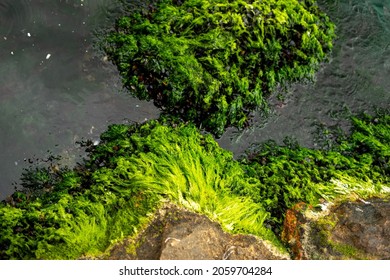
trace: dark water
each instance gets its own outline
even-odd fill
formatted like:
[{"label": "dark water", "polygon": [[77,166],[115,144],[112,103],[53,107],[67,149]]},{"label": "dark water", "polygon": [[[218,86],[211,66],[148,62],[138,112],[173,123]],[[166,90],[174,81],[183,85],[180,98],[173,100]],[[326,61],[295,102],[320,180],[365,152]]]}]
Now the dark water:
[{"label": "dark water", "polygon": [[98,139],[100,133],[111,123],[119,123],[127,121],[142,121],[146,118],[154,118],[159,114],[153,105],[140,101],[125,94],[120,94],[121,86],[118,74],[112,65],[104,61],[104,57],[93,49],[93,31],[113,24],[108,14],[116,10],[116,1],[98,0],[0,0],[0,175],[0,200],[13,191],[12,182],[17,181],[24,167],[30,165],[24,160],[31,158],[44,158],[48,156],[48,150],[62,156],[64,164],[71,164],[76,161],[81,152],[75,143],[83,138]]},{"label": "dark water", "polygon": [[[46,157],[48,150],[61,154],[65,162],[73,163],[81,153],[75,143],[82,138],[96,139],[108,124],[129,121],[142,121],[146,118],[155,118],[159,112],[149,103],[141,102],[124,94],[118,94],[121,87],[116,70],[93,49],[92,30],[112,24],[112,19],[107,18],[108,10],[116,10],[115,1],[95,0],[49,0],[0,0],[0,199],[13,191],[11,183],[19,178],[22,168],[29,165],[23,159]],[[371,110],[373,106],[389,107],[390,101],[390,0],[358,0],[328,1],[320,0],[320,4],[338,26],[338,36],[330,63],[324,64],[319,72],[315,83],[307,85],[301,84],[295,85],[285,94],[286,98],[283,102],[271,97],[272,111],[267,121],[259,115],[252,127],[240,132],[231,128],[219,141],[222,147],[232,150],[237,156],[252,144],[271,139],[281,142],[284,137],[293,136],[302,144],[312,147],[316,145],[313,133],[317,123],[332,125],[341,122],[349,112]]]}]

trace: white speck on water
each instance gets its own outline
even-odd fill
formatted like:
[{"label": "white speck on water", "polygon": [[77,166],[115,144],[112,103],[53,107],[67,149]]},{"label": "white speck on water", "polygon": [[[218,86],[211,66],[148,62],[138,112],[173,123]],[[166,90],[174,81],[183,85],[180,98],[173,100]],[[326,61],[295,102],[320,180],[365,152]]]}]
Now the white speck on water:
[{"label": "white speck on water", "polygon": [[4,40],[7,40],[7,37],[4,36],[4,38],[3,36]]},{"label": "white speck on water", "polygon": [[17,161],[14,162],[15,164],[16,167],[18,164],[18,162]]},{"label": "white speck on water", "polygon": [[15,52],[11,51],[11,55],[14,55],[14,53]]},{"label": "white speck on water", "polygon": [[85,22],[83,22],[81,23],[85,25]]},{"label": "white speck on water", "polygon": [[47,54],[46,57],[46,59],[49,59],[51,56],[51,54]]},{"label": "white speck on water", "polygon": [[141,107],[137,104],[136,107],[137,108]]},{"label": "white speck on water", "polygon": [[31,35],[28,31],[27,36],[30,37],[31,37]]},{"label": "white speck on water", "polygon": [[61,27],[61,24],[59,22],[58,26]]}]

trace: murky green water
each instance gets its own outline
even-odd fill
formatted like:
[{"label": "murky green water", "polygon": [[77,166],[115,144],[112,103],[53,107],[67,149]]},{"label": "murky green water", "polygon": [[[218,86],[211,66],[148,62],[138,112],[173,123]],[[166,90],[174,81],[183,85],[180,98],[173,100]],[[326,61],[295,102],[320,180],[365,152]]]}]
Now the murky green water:
[{"label": "murky green water", "polygon": [[[97,138],[110,122],[142,121],[146,118],[155,118],[159,113],[152,105],[118,93],[121,87],[116,70],[93,50],[91,32],[97,28],[111,24],[113,20],[107,19],[107,10],[115,9],[114,0],[49,0],[0,0],[0,199],[14,190],[10,184],[19,178],[22,168],[28,166],[24,159],[47,156],[47,150],[61,154],[72,163],[80,152],[74,143],[82,138]],[[339,38],[336,42],[330,63],[324,64],[317,76],[316,83],[307,85],[299,84],[292,87],[287,94],[284,103],[271,98],[272,112],[267,121],[257,115],[255,125],[243,131],[229,130],[219,141],[222,147],[231,149],[237,156],[253,143],[271,139],[281,142],[286,136],[293,136],[306,146],[315,146],[313,124],[320,123],[331,125],[341,122],[348,111],[371,110],[373,105],[387,107],[390,103],[390,0],[354,0],[326,1],[322,0],[318,2],[337,25]]]}]

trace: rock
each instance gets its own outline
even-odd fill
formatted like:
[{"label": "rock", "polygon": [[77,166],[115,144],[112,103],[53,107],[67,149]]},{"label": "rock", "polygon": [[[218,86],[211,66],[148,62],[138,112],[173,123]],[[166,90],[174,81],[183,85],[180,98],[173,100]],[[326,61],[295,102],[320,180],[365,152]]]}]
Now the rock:
[{"label": "rock", "polygon": [[155,259],[168,260],[220,260],[224,259],[228,260],[283,259],[289,259],[288,255],[280,253],[268,243],[255,236],[247,235],[234,235],[224,232],[219,224],[210,220],[205,216],[201,215],[170,205],[159,210],[154,219],[136,238],[130,238],[114,246],[110,249],[108,259],[138,259],[151,260]]},{"label": "rock", "polygon": [[295,259],[390,259],[390,201],[383,199],[372,199],[368,201],[359,200],[345,202],[335,205],[324,211],[316,211],[302,203],[295,206],[287,212],[283,230],[282,239],[290,246],[292,254]]}]

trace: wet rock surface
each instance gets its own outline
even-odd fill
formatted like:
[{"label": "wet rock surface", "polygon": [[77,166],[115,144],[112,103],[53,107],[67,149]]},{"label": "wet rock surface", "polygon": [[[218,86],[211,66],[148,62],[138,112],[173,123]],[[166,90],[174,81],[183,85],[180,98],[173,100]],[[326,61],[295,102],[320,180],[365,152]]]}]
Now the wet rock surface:
[{"label": "wet rock surface", "polygon": [[300,206],[290,210],[290,214],[285,221],[284,232],[285,241],[290,245],[294,259],[390,259],[390,201],[383,199],[373,199],[368,201],[359,200],[346,202],[333,206],[322,214]]},{"label": "wet rock surface", "polygon": [[337,242],[347,244],[378,258],[383,259],[390,259],[390,203],[387,201],[377,200],[373,200],[366,203],[358,202],[354,202],[346,203],[334,210],[338,218],[338,222],[332,233],[332,239]]},{"label": "wet rock surface", "polygon": [[[281,238],[288,248],[292,259],[330,260],[347,259],[390,259],[390,199],[372,199],[365,201],[361,200],[344,202],[332,205],[328,203],[322,210],[300,203],[288,210]],[[234,235],[224,232],[219,224],[204,216],[169,205],[160,209],[151,222],[134,238],[129,238],[112,246],[105,256],[104,259],[183,260],[245,260],[266,259],[270,260],[291,259],[287,254],[283,254],[273,246],[257,237],[249,235]]]},{"label": "wet rock surface", "polygon": [[273,246],[254,236],[248,235],[232,235],[224,232],[218,223],[212,221],[204,216],[184,210],[172,206],[161,209],[154,219],[147,227],[147,228],[134,239],[128,239],[119,244],[113,246],[109,253],[108,259],[135,259],[154,260],[158,259],[165,260],[225,260],[286,259],[290,257],[280,254]]}]

